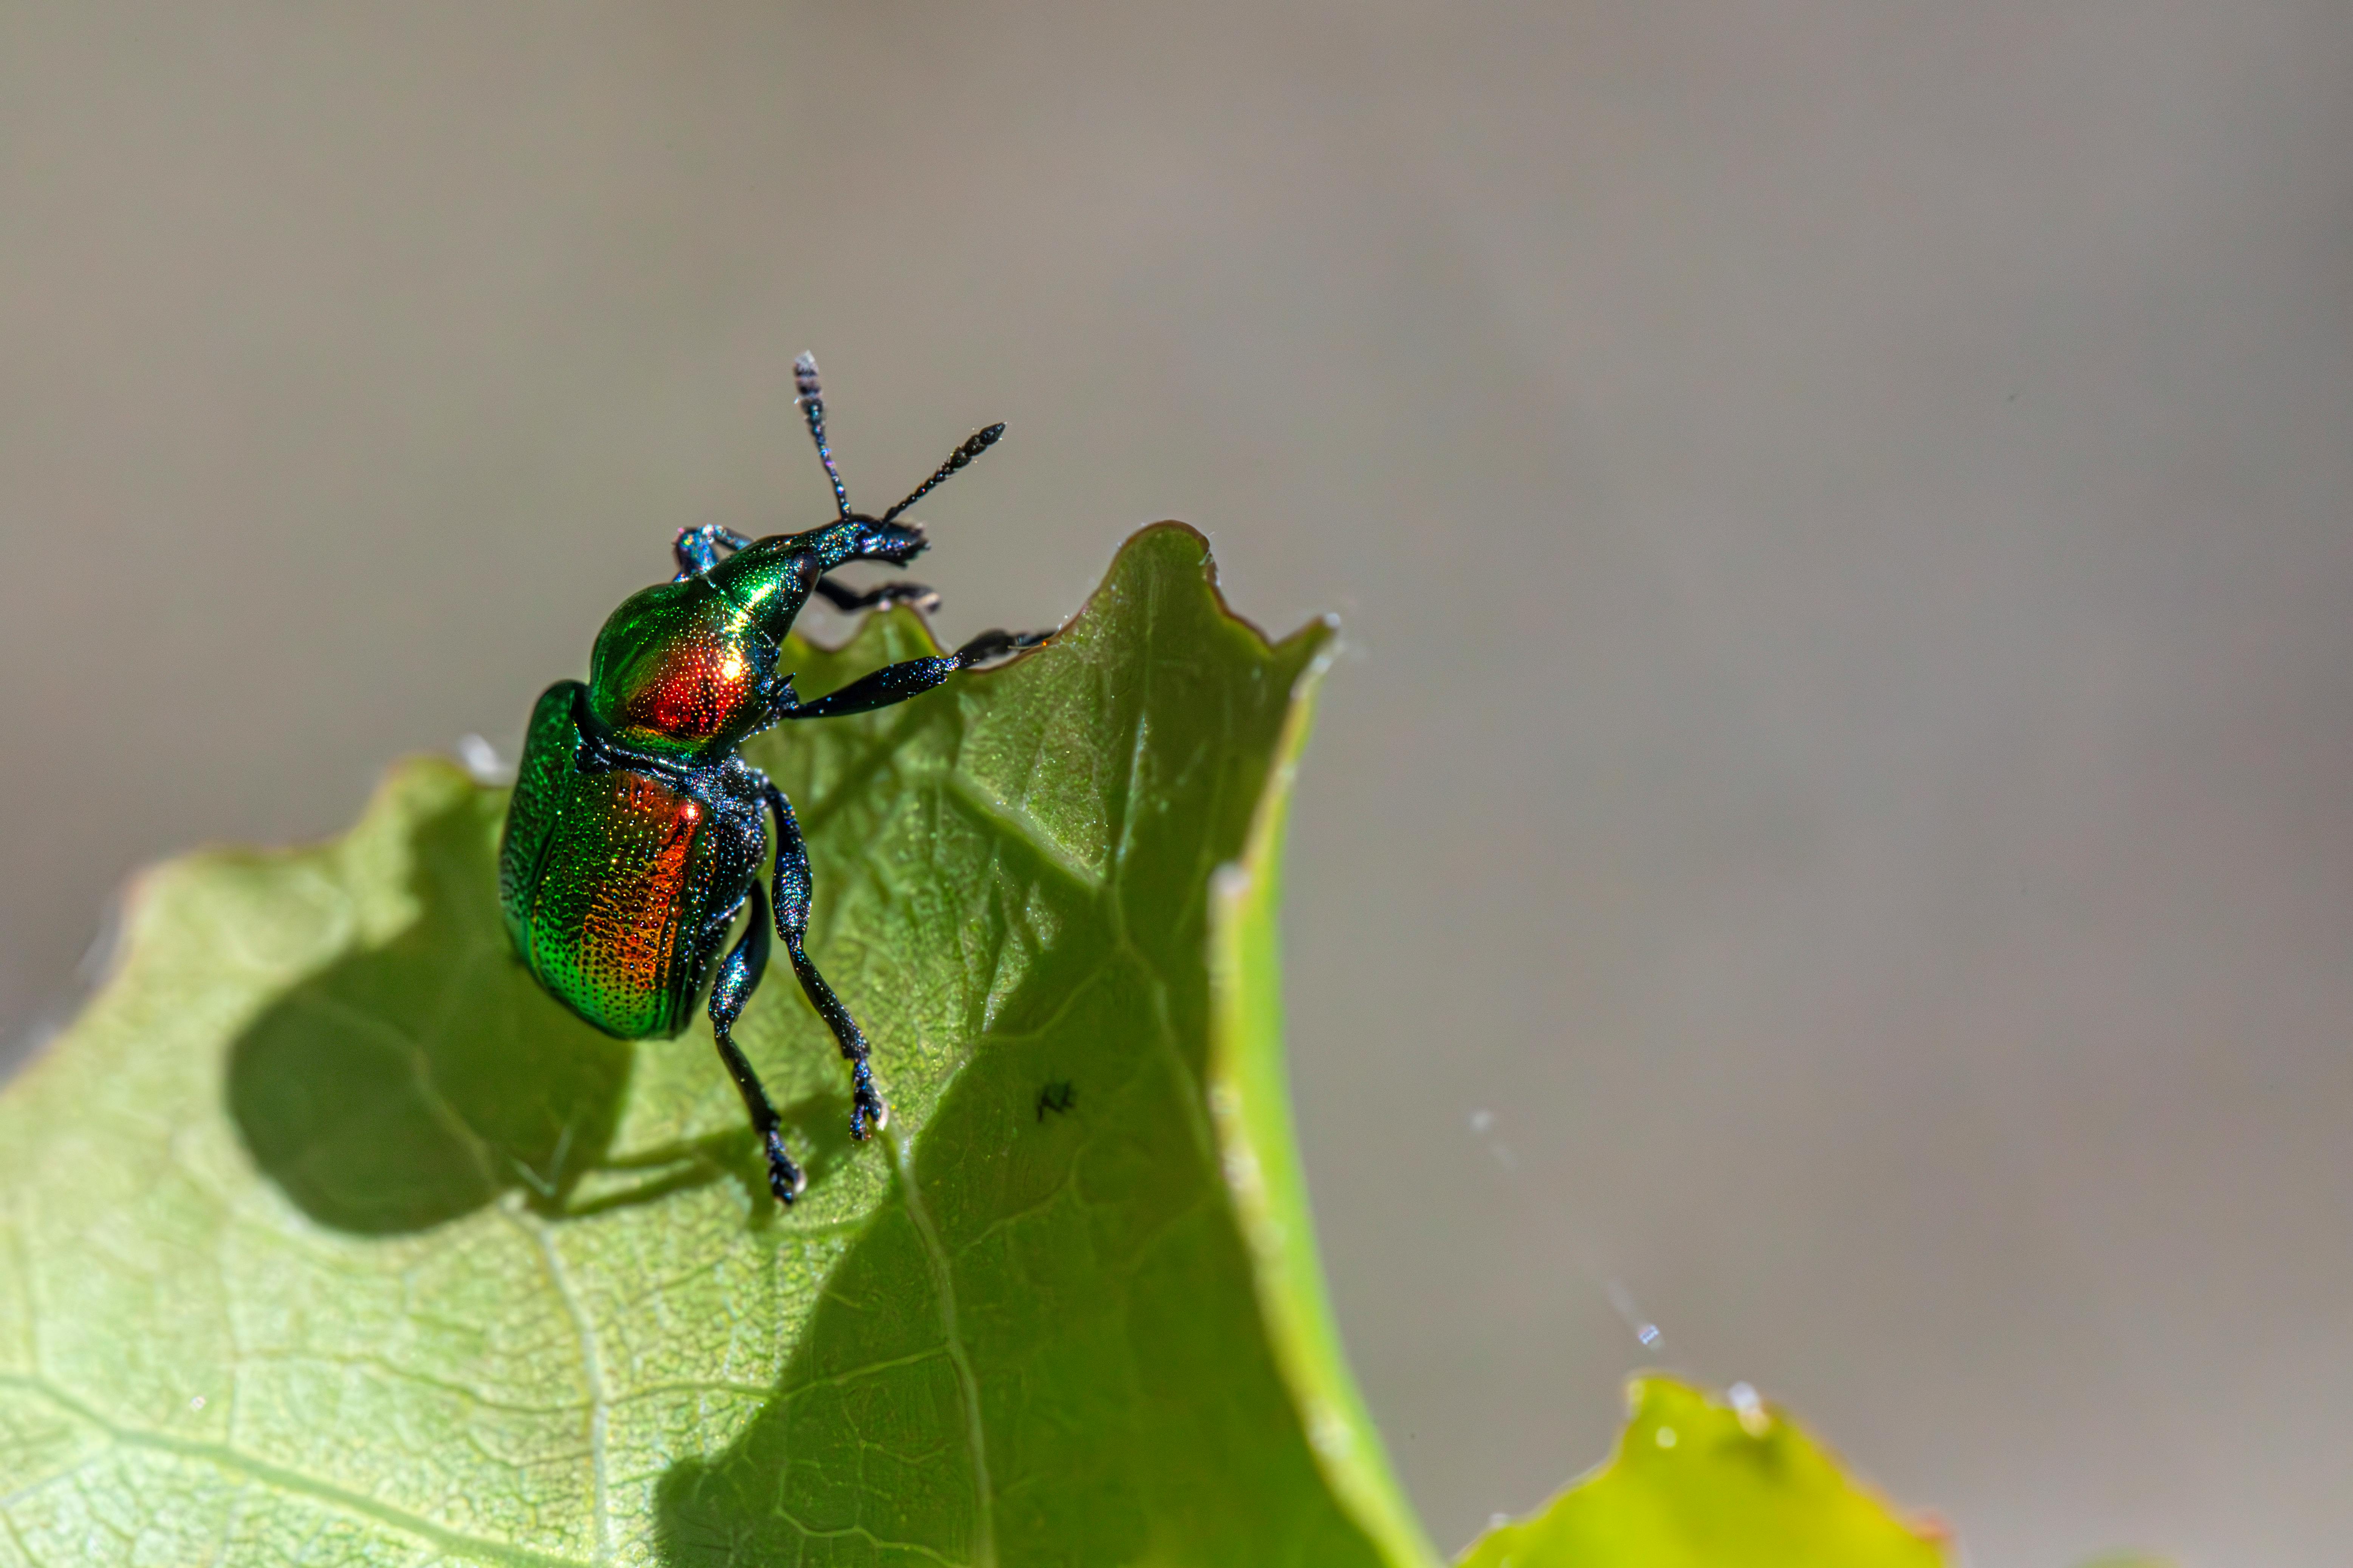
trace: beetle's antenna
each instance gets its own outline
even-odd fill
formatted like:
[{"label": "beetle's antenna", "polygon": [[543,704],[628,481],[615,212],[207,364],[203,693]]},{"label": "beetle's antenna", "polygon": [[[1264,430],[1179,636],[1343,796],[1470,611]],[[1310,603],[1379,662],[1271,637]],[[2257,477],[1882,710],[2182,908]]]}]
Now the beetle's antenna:
[{"label": "beetle's antenna", "polygon": [[885,522],[892,521],[911,506],[943,482],[946,478],[967,466],[1005,434],[1006,426],[1000,422],[980,430],[962,443],[929,479],[885,514],[880,521]]},{"label": "beetle's antenna", "polygon": [[839,515],[845,520],[852,516],[844,483],[839,473],[825,434],[824,409],[816,361],[811,353],[804,351],[796,360],[794,368],[797,397],[813,440],[836,495]]}]

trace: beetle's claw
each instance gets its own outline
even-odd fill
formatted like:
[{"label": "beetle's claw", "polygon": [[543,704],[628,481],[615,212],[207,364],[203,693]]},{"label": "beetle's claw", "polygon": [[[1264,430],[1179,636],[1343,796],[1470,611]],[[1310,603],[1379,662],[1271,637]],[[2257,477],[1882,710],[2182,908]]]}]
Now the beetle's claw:
[{"label": "beetle's claw", "polygon": [[865,1142],[887,1125],[889,1112],[886,1105],[871,1083],[860,1083],[854,1090],[850,1129],[852,1140]]},{"label": "beetle's claw", "polygon": [[772,1130],[765,1135],[765,1151],[769,1172],[769,1183],[773,1194],[788,1207],[807,1187],[807,1175],[788,1156],[780,1130]]}]

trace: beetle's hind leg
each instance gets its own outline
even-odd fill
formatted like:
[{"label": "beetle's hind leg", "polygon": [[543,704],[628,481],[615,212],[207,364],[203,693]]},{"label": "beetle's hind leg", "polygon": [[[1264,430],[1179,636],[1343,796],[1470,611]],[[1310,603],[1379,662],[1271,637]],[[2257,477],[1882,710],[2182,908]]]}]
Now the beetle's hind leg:
[{"label": "beetle's hind leg", "polygon": [[769,957],[767,899],[756,879],[746,894],[752,918],[746,931],[724,958],[714,981],[708,1005],[717,1047],[741,1095],[754,1130],[762,1140],[773,1194],[788,1206],[807,1184],[803,1172],[789,1157],[783,1140],[780,1120],[765,1090],[743,1053],[732,1039],[732,1028],[762,977]]},{"label": "beetle's hind leg", "polygon": [[804,952],[811,897],[811,877],[806,847],[788,801],[774,784],[763,781],[763,795],[776,821],[778,840],[775,873],[775,911],[777,929],[808,1001],[834,1035],[840,1053],[850,1063],[853,1090],[850,1131],[853,1140],[865,1140],[887,1122],[888,1110],[875,1085],[870,1061],[871,1047],[856,1022]]}]

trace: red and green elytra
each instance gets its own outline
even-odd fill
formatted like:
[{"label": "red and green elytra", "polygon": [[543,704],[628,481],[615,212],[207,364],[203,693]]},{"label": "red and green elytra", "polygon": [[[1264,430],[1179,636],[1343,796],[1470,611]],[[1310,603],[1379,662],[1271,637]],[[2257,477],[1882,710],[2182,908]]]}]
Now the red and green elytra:
[{"label": "red and green elytra", "polygon": [[[904,565],[928,544],[905,510],[1000,437],[1002,424],[976,432],[909,496],[879,518],[853,511],[827,443],[816,363],[806,353],[795,364],[799,405],[835,494],[837,519],[811,531],[754,540],[715,526],[683,531],[675,541],[676,577],[628,597],[607,619],[594,646],[588,681],[561,680],[542,694],[529,724],[500,849],[500,895],[508,929],[521,958],[547,992],[591,1025],[624,1039],[673,1037],[688,1025],[703,989],[717,1046],[764,1145],[773,1193],[790,1205],[805,1180],[786,1150],[777,1113],[731,1032],[768,963],[771,919],[804,991],[852,1068],[851,1137],[869,1138],[887,1118],[862,1031],[804,951],[812,890],[807,853],[785,794],[737,754],[744,741],[775,722],[854,714],[904,701],[941,685],[953,672],[1042,643],[1048,634],[984,633],[950,654],[889,664],[815,701],[802,702],[779,662],[786,635],[813,593],[842,610],[936,600],[927,588],[900,581],[860,593],[827,576],[852,560]],[[770,894],[760,881],[771,821],[776,833]],[[747,905],[751,921],[731,949],[726,939]]]}]

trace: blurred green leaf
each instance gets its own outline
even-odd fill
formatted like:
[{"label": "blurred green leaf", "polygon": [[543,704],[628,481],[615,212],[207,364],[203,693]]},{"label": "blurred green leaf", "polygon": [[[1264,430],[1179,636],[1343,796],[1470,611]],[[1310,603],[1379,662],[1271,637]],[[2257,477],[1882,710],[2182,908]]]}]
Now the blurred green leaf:
[{"label": "blurred green leaf", "polygon": [[1937,1568],[1946,1562],[1942,1530],[1902,1522],[1883,1501],[1845,1478],[1832,1458],[1779,1410],[1746,1394],[1738,1404],[1723,1402],[1670,1378],[1637,1378],[1630,1389],[1631,1414],[1614,1457],[1525,1521],[1498,1524],[1461,1556],[1459,1568]]},{"label": "blurred green leaf", "polygon": [[[631,1047],[596,1037],[542,996],[507,954],[490,861],[504,797],[432,761],[401,766],[346,837],[300,852],[200,854],[152,873],[132,905],[122,967],[69,1032],[0,1097],[0,1564],[1420,1563],[1430,1561],[1335,1352],[1283,1106],[1273,931],[1282,794],[1329,634],[1320,624],[1272,646],[1222,608],[1198,535],[1167,525],[1132,540],[1086,611],[1046,650],[896,710],[768,734],[749,752],[796,798],[816,863],[815,956],[867,1026],[895,1116],[883,1141],[850,1147],[842,1066],[781,964],[741,1029],[813,1173],[806,1199],[779,1214],[706,1029]],[[872,619],[843,651],[794,648],[804,692],[931,646],[904,614]]]}]

